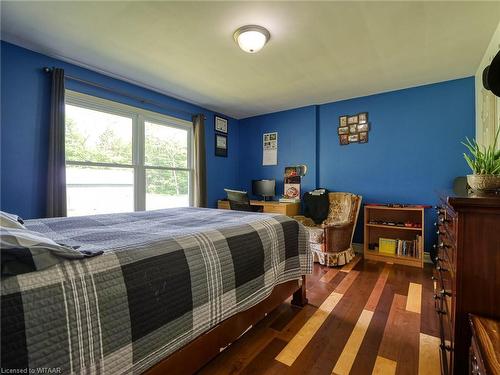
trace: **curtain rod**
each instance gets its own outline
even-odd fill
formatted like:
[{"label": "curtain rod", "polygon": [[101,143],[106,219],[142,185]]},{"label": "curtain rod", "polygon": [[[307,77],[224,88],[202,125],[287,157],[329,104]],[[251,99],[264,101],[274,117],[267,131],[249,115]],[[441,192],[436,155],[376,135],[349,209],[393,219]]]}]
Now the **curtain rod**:
[{"label": "curtain rod", "polygon": [[[152,105],[159,108],[180,113],[186,114],[190,116],[194,116],[196,114],[180,109],[176,108],[172,106],[165,105],[161,103],[130,94],[124,91],[115,89],[87,80],[77,77],[65,74],[65,78],[73,81],[85,84],[91,86],[125,97],[132,99],[141,103],[146,104]],[[47,73],[52,71],[54,68],[44,67],[43,71]],[[202,114],[205,120],[207,118]]]}]

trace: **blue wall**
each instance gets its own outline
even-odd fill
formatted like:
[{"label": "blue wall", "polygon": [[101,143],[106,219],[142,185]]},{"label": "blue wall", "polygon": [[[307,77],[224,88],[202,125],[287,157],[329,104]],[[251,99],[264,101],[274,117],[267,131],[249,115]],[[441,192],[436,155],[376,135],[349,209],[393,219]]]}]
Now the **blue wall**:
[{"label": "blue wall", "polygon": [[[451,188],[454,177],[467,174],[468,170],[462,157],[463,147],[459,142],[467,136],[474,137],[474,78],[472,77],[316,106],[310,106],[238,120],[230,119],[228,158],[214,157],[213,112],[185,102],[118,80],[7,43],[1,42],[1,206],[3,210],[14,212],[26,218],[43,217],[45,210],[45,182],[48,136],[50,83],[48,75],[42,72],[41,67],[48,66],[63,67],[67,73],[193,113],[203,113],[207,116],[206,131],[209,206],[214,207],[217,199],[223,197],[223,188],[230,187],[251,190],[251,179],[272,178],[278,179],[278,194],[282,194],[282,178],[285,165],[306,164],[309,169],[303,185],[304,190],[310,190],[317,186],[337,191],[350,191],[363,195],[365,202],[396,202],[436,204],[436,191]],[[368,111],[371,127],[368,144],[339,145],[336,132],[339,115]],[[189,120],[188,115],[153,107],[68,81],[67,88]],[[278,166],[262,166],[262,133],[278,131]],[[433,216],[430,209],[427,216],[427,229],[426,249],[431,245]],[[362,243],[362,216],[354,239]]]},{"label": "blue wall", "polygon": [[[310,190],[315,187],[316,163],[316,151],[314,146],[316,142],[316,123],[315,118],[316,106],[310,106],[301,108],[244,119],[240,121],[240,185],[237,187],[251,192],[251,179],[276,179],[278,196],[283,194],[283,176],[285,167],[298,164],[306,164],[309,169],[303,180],[303,189]],[[262,166],[263,150],[262,145],[263,133],[278,131],[278,166]]]},{"label": "blue wall", "polygon": [[[238,120],[229,119],[228,158],[214,156],[214,137],[213,112],[185,102],[67,63],[25,49],[2,41],[1,46],[1,204],[2,210],[15,213],[25,218],[43,217],[45,213],[47,154],[49,119],[50,76],[42,71],[43,66],[63,67],[67,74],[82,78],[144,98],[192,113],[204,113],[206,117],[207,173],[209,177],[208,182],[208,201],[210,206],[214,207],[217,199],[223,195],[223,187],[238,185]],[[170,111],[141,103],[91,87],[67,80],[67,88],[92,95],[191,121],[190,116],[182,112]]]},{"label": "blue wall", "polygon": [[[315,185],[335,191],[348,191],[363,195],[363,202],[437,204],[437,191],[451,188],[454,177],[469,173],[462,155],[464,148],[459,142],[467,136],[474,137],[474,77],[446,82],[299,109],[281,112],[240,120],[240,133],[245,141],[240,144],[240,185],[247,186],[249,178],[282,177],[284,165],[291,163],[306,163],[310,168],[304,188],[309,189]],[[345,114],[353,114],[368,111],[371,127],[368,143],[340,146],[337,135],[338,117]],[[261,143],[263,131],[279,131],[279,167],[264,167],[260,164],[262,149]],[[433,210],[428,210],[426,219],[427,227],[426,249],[429,249],[433,240]],[[355,241],[362,242],[362,214],[358,223]],[[280,142],[284,137],[288,142]],[[317,182],[314,177],[317,171]]]}]

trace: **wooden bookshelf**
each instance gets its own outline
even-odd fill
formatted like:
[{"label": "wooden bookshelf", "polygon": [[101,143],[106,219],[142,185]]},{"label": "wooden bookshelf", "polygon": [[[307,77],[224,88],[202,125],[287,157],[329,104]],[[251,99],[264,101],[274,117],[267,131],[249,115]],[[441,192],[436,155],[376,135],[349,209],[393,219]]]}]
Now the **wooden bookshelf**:
[{"label": "wooden bookshelf", "polygon": [[[364,212],[364,258],[370,260],[381,261],[423,268],[424,250],[424,208],[416,207],[394,207],[365,205]],[[377,250],[369,250],[369,244],[379,244],[379,238],[410,241],[417,239],[417,235],[421,236],[418,247],[418,256],[403,255],[382,253]],[[396,225],[390,225],[386,223],[408,223],[417,224],[419,227]]]}]

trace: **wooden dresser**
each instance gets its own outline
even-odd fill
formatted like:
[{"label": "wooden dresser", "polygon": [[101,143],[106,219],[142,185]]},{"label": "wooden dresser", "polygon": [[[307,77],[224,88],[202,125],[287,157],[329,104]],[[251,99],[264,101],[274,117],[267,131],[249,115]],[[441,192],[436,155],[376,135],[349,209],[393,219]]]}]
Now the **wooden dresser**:
[{"label": "wooden dresser", "polygon": [[468,313],[500,319],[500,195],[476,195],[472,194],[467,196],[445,195],[440,198],[440,205],[436,207],[438,212],[437,227],[438,241],[437,246],[437,259],[435,273],[435,306],[439,317],[441,337],[441,362],[443,374],[464,374],[468,372],[469,349],[471,341],[471,331],[468,319]]}]

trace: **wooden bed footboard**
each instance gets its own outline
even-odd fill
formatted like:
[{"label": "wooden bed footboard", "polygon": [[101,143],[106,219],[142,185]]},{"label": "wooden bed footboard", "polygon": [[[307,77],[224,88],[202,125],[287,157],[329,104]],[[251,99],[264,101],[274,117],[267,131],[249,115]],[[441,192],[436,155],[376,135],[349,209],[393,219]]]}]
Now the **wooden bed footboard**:
[{"label": "wooden bed footboard", "polygon": [[241,312],[225,320],[210,330],[189,343],[146,371],[144,375],[177,374],[191,374],[197,371],[221,352],[221,349],[226,347],[240,337],[249,328],[253,326],[282,303],[293,294],[291,303],[301,307],[307,304],[306,291],[306,278],[302,275],[302,281],[296,280],[289,281],[276,286],[269,297],[247,310]]}]

